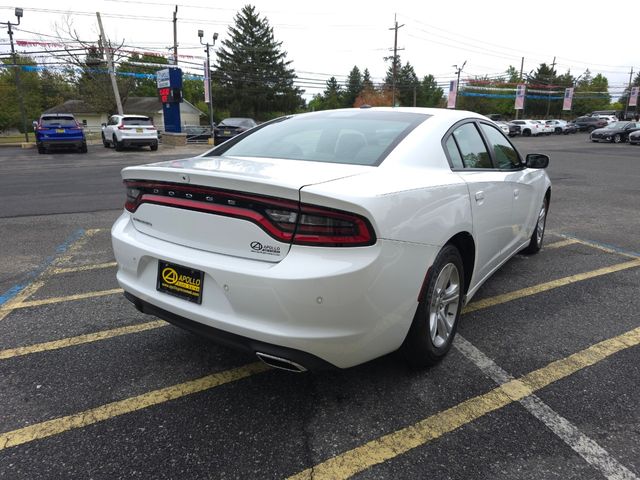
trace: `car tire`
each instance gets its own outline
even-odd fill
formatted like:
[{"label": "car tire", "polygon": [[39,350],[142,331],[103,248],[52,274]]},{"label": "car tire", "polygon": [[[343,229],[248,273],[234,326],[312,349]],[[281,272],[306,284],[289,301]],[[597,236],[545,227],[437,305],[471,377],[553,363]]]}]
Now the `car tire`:
[{"label": "car tire", "polygon": [[546,225],[547,214],[548,210],[548,201],[546,195],[539,212],[537,221],[528,246],[521,252],[525,254],[535,254],[539,252],[542,247]]},{"label": "car tire", "polygon": [[47,153],[46,149],[42,146],[38,146],[37,149],[39,154],[45,154]]},{"label": "car tire", "polygon": [[83,143],[79,149],[79,152],[82,153],[87,153],[88,151],[88,150],[86,142],[84,143]]},{"label": "car tire", "polygon": [[562,128],[558,127],[556,127],[555,130],[555,134],[559,135],[563,133],[562,130]]},{"label": "car tire", "polygon": [[113,140],[113,144],[116,151],[122,151],[123,147],[123,145],[121,141],[120,143],[117,139],[116,135],[114,134],[112,138]]},{"label": "car tire", "polygon": [[590,125],[587,129],[587,132],[590,133],[594,131],[595,129],[595,127],[591,126]]},{"label": "car tire", "polygon": [[157,151],[158,149],[158,144],[157,142],[150,145],[150,150],[153,151]]},{"label": "car tire", "polygon": [[107,140],[103,132],[102,134],[102,141],[104,148],[110,148],[110,144]]},{"label": "car tire", "polygon": [[612,142],[617,144],[622,143],[622,136],[619,134],[615,134],[612,140]]},{"label": "car tire", "polygon": [[522,136],[527,137],[531,136],[531,131],[529,129],[525,129],[522,133]]},{"label": "car tire", "polygon": [[411,326],[401,348],[402,353],[407,363],[416,368],[421,368],[434,365],[444,358],[451,346],[456,333],[463,302],[463,288],[465,284],[465,275],[461,256],[457,248],[452,245],[446,245],[439,253],[428,273],[423,297],[420,301]]}]

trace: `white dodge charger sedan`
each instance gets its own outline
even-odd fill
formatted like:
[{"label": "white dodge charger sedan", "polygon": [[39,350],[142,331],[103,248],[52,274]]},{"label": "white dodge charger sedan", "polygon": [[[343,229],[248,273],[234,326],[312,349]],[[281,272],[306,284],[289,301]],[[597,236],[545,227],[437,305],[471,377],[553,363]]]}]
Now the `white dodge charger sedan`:
[{"label": "white dodge charger sedan", "polygon": [[113,246],[118,266],[117,279],[127,297],[139,309],[224,344],[248,350],[273,367],[294,371],[332,367],[348,368],[400,349],[410,364],[421,367],[440,361],[452,345],[462,308],[491,274],[517,252],[535,253],[541,248],[550,198],[551,183],[545,171],[550,158],[541,154],[522,156],[493,122],[473,112],[418,108],[365,108],[316,112],[280,118],[254,128],[197,157],[126,168],[122,171],[126,192],[125,210],[112,229]]}]

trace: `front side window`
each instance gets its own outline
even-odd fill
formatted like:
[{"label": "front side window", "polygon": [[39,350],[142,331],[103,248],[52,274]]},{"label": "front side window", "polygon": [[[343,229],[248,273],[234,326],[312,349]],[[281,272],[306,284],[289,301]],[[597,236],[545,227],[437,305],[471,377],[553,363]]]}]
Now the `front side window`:
[{"label": "front side window", "polygon": [[517,152],[508,140],[496,129],[492,126],[485,124],[481,124],[481,129],[486,136],[489,144],[493,151],[494,158],[499,169],[517,169],[521,168],[521,161]]},{"label": "front side window", "polygon": [[489,169],[493,168],[490,157],[482,138],[476,127],[473,123],[466,123],[455,129],[452,134],[455,139],[460,151],[465,168],[472,169]]}]

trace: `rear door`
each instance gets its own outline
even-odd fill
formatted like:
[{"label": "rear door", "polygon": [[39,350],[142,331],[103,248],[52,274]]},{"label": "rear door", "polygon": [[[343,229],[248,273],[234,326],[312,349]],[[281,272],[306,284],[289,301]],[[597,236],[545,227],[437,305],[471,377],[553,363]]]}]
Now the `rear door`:
[{"label": "rear door", "polygon": [[454,170],[464,179],[468,187],[472,209],[474,237],[477,245],[476,266],[476,277],[478,281],[484,278],[502,262],[505,249],[513,240],[513,232],[511,228],[513,190],[507,179],[509,172],[504,172],[494,168],[489,151],[475,123],[471,121],[457,126],[446,140],[445,145]]}]

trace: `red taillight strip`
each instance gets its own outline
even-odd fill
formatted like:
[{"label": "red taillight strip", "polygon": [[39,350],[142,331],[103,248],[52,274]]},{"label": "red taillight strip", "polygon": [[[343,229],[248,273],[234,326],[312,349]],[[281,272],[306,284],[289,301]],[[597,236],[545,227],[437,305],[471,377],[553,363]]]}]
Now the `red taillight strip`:
[{"label": "red taillight strip", "polygon": [[283,242],[290,242],[292,238],[293,234],[277,229],[265,216],[258,212],[242,208],[217,204],[208,204],[203,202],[185,199],[167,197],[149,194],[143,194],[136,206],[145,203],[181,208],[208,213],[212,213],[224,216],[247,220],[259,226],[273,237]]},{"label": "red taillight strip", "polygon": [[[142,203],[148,203],[220,215],[247,220],[255,224],[278,241],[310,246],[364,246],[373,245],[376,241],[375,233],[368,220],[358,215],[329,208],[299,203],[291,200],[242,193],[205,187],[166,183],[125,180],[124,183],[128,188],[140,190],[136,198],[125,203],[125,208],[133,214]],[[217,200],[252,202],[251,208],[214,203],[147,192],[155,189],[173,195],[171,192],[183,192],[195,194],[211,195]],[[297,214],[297,223],[276,222],[266,211],[276,208],[288,210]],[[306,215],[341,221],[351,224],[351,226],[334,225],[336,226],[317,225],[301,223]]]}]

